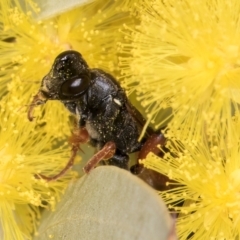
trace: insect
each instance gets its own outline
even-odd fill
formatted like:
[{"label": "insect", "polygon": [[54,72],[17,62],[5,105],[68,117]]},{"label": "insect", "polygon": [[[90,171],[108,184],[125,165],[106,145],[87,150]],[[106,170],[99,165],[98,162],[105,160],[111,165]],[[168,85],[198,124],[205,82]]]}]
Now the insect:
[{"label": "insect", "polygon": [[[36,105],[44,104],[49,100],[60,100],[70,112],[76,116],[77,122],[77,128],[74,132],[71,138],[72,150],[72,154],[66,167],[60,173],[55,176],[45,176],[40,174],[36,177],[47,179],[49,181],[57,179],[67,171],[73,164],[74,159],[81,143],[88,143],[96,148],[99,151],[88,161],[83,170],[88,174],[101,160],[108,160],[108,164],[117,166],[121,168],[128,169],[129,154],[138,151],[143,155],[150,151],[159,151],[156,146],[160,144],[164,145],[166,140],[162,134],[158,134],[150,141],[145,138],[139,142],[138,139],[145,123],[144,119],[137,109],[132,106],[120,85],[114,77],[100,69],[90,68],[79,52],[71,50],[60,53],[56,58],[49,73],[42,79],[41,86],[37,94],[33,99],[28,110],[28,117],[31,122],[33,119],[33,110]],[[154,136],[154,132],[149,126],[146,132],[146,136]]]}]

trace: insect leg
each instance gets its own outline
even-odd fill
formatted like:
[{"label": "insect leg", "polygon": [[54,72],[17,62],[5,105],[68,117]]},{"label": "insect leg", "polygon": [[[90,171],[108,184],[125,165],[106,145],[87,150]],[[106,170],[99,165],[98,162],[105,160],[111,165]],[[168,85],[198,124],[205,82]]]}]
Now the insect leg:
[{"label": "insect leg", "polygon": [[116,166],[120,168],[127,169],[128,169],[129,156],[124,154],[116,153],[112,156],[112,158],[107,161],[107,164],[110,165]]},{"label": "insect leg", "polygon": [[107,142],[102,149],[95,154],[87,163],[83,169],[84,172],[87,173],[88,173],[102,160],[111,158],[114,154],[116,150],[116,146],[114,142]]},{"label": "insect leg", "polygon": [[85,127],[81,128],[76,127],[76,129],[72,132],[72,136],[69,138],[69,142],[72,146],[73,148],[76,147],[82,151],[80,147],[80,144],[87,143],[89,140],[89,136],[88,132]]},{"label": "insect leg", "polygon": [[159,148],[158,147],[159,145],[164,146],[166,143],[166,139],[163,134],[159,133],[161,134],[152,134],[146,141],[143,145],[139,153],[138,159],[145,159],[149,152],[151,152],[158,156],[163,155],[163,154]]},{"label": "insect leg", "polygon": [[79,148],[75,146],[72,149],[72,154],[67,164],[64,169],[63,169],[57,174],[53,176],[46,176],[42,174],[35,174],[35,178],[39,179],[43,179],[49,182],[51,181],[55,181],[56,180],[62,176],[73,166],[74,160],[77,154]]},{"label": "insect leg", "polygon": [[52,181],[56,180],[62,176],[73,166],[75,158],[79,149],[81,150],[79,145],[81,144],[79,143],[85,143],[89,140],[89,136],[87,130],[84,128],[80,129],[76,129],[73,133],[69,140],[72,146],[72,153],[70,158],[68,162],[64,168],[57,174],[53,176],[46,176],[42,174],[35,174],[35,178],[39,179],[43,179],[49,182]]},{"label": "insect leg", "polygon": [[[140,152],[139,150],[138,160],[145,159],[150,152],[154,153],[156,155],[161,157],[163,156],[163,152],[158,148],[158,145],[164,146],[166,143],[166,138],[162,135],[164,134],[152,134],[145,142],[141,148]],[[131,171],[132,173],[137,175],[138,174],[143,170],[143,165],[138,163],[131,167]]]},{"label": "insect leg", "polygon": [[[167,182],[170,182],[170,179],[166,176],[155,171],[151,169],[143,168],[145,167],[141,164],[137,163],[137,164],[131,167],[131,172],[136,175],[147,183],[154,188],[161,191],[169,189],[169,186],[166,185]],[[167,141],[163,134],[152,134],[146,141],[143,145],[139,153],[138,159],[145,159],[147,156],[149,152],[151,152],[160,157],[163,157],[164,153],[160,150],[158,146],[161,145],[161,147],[164,147]]]}]

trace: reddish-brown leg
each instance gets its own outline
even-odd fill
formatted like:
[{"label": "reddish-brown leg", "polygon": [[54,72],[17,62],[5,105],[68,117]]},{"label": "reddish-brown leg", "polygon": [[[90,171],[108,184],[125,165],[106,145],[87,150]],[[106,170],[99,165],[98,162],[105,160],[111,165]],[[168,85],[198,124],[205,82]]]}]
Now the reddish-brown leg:
[{"label": "reddish-brown leg", "polygon": [[88,173],[102,160],[111,158],[114,154],[116,150],[116,146],[114,142],[107,142],[102,149],[95,154],[87,163],[83,169],[84,172],[87,173]]},{"label": "reddish-brown leg", "polygon": [[147,156],[150,151],[156,155],[162,154],[161,153],[161,151],[158,146],[164,146],[166,143],[166,139],[163,134],[152,134],[147,140],[142,147],[139,153],[138,159],[145,159]]},{"label": "reddish-brown leg", "polygon": [[82,151],[80,147],[80,144],[83,144],[88,142],[89,140],[89,135],[87,130],[85,129],[87,128],[79,128],[77,127],[73,130],[72,135],[69,139],[69,143],[73,146],[71,147],[77,147]]},{"label": "reddish-brown leg", "polygon": [[[158,146],[159,145],[164,146],[166,143],[166,138],[162,135],[164,134],[152,134],[146,141],[139,152],[138,156],[138,160],[141,160],[146,158],[148,154],[149,153],[151,152],[158,156],[163,156],[163,153]],[[137,164],[131,167],[131,172],[135,174],[140,174],[144,168],[142,164],[137,163]]]},{"label": "reddish-brown leg", "polygon": [[[158,190],[166,190],[170,187],[165,184],[171,180],[168,177],[153,170],[145,168],[144,167],[143,165],[138,163],[131,168],[131,171],[146,182],[147,183],[154,188]],[[160,150],[159,145],[163,147],[164,147],[166,143],[166,139],[163,134],[152,134],[147,140],[142,147],[139,153],[138,159],[145,159],[147,156],[149,152],[151,152],[158,156],[162,157],[165,154]]]},{"label": "reddish-brown leg", "polygon": [[40,174],[36,174],[35,177],[39,179],[43,179],[49,182],[52,181],[56,180],[62,176],[73,166],[75,157],[76,157],[77,153],[80,148],[80,143],[85,143],[89,140],[89,136],[87,130],[84,128],[80,129],[78,129],[74,130],[73,134],[70,138],[69,140],[72,146],[72,154],[68,162],[64,168],[57,174],[53,176],[47,176]]},{"label": "reddish-brown leg", "polygon": [[35,178],[39,179],[43,179],[49,182],[51,181],[55,181],[56,180],[62,176],[73,166],[75,157],[76,157],[77,153],[79,149],[78,147],[74,146],[72,149],[72,154],[66,166],[57,174],[53,176],[46,176],[42,174],[35,174]]}]

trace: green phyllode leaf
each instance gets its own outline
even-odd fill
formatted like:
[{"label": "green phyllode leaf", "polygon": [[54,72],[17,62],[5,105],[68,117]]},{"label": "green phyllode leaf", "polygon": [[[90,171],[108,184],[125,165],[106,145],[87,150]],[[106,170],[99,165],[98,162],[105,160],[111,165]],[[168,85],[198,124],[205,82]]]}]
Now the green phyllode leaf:
[{"label": "green phyllode leaf", "polygon": [[[28,4],[32,2],[30,2],[27,0],[19,0],[20,5],[22,6],[25,11],[26,12],[30,10],[31,11],[33,10],[34,17],[38,20],[41,20],[50,18],[60,14],[78,7],[84,5],[88,4],[94,1],[95,0],[67,0],[69,1],[61,0],[53,0],[49,1],[43,0],[34,0],[32,3],[36,3],[38,5],[34,5]],[[34,10],[33,6],[35,7],[37,6],[38,7],[40,11],[36,14],[34,14]]]},{"label": "green phyllode leaf", "polygon": [[35,240],[58,239],[65,239],[72,240],[81,239],[102,240],[111,239],[118,240],[151,239],[153,240],[158,239],[167,240],[173,227],[173,221],[165,205],[156,192],[141,180],[124,170],[111,166],[102,166],[95,169],[89,174],[84,176],[71,184],[68,188],[60,203],[56,206],[56,212],[52,213],[47,212],[43,217]]}]

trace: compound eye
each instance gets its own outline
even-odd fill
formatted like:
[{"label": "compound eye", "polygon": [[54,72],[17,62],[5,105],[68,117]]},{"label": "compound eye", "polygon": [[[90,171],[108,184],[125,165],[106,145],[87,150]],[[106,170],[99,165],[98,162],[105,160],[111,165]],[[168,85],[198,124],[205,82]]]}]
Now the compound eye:
[{"label": "compound eye", "polygon": [[90,80],[88,76],[86,75],[81,75],[83,76],[78,76],[68,80],[63,83],[61,87],[61,95],[67,97],[72,97],[77,96],[84,92],[88,87],[90,83]]}]

